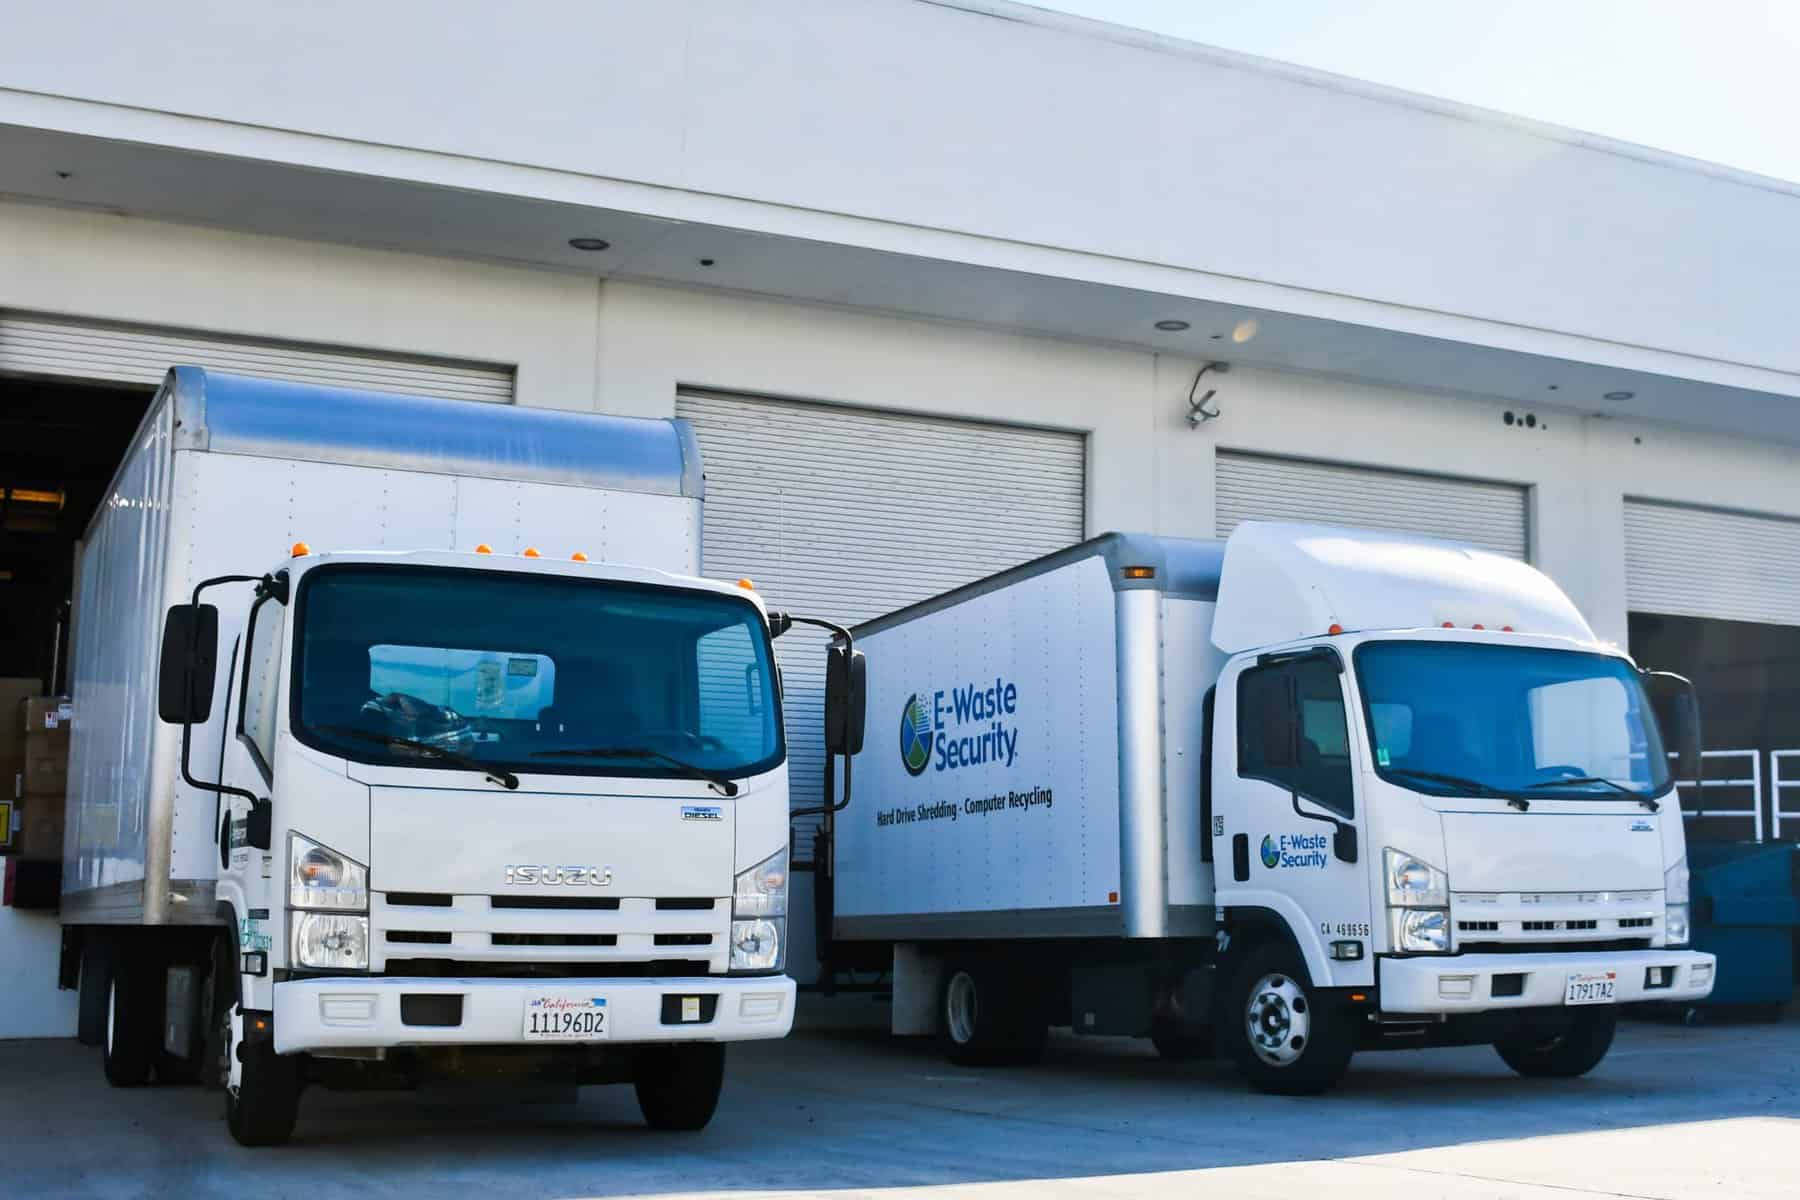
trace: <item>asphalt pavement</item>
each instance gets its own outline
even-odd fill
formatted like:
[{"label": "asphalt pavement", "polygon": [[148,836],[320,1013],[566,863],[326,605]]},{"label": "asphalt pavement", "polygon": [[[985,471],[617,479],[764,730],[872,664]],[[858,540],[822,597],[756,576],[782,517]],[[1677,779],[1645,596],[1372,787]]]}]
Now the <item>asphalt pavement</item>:
[{"label": "asphalt pavement", "polygon": [[515,1197],[856,1197],[994,1200],[1034,1197],[1472,1198],[1715,1197],[1743,1200],[1800,1196],[1800,1022],[1698,1027],[1628,1021],[1610,1058],[1585,1080],[1552,1082],[1518,1079],[1486,1048],[1360,1055],[1337,1093],[1306,1100],[1252,1094],[1224,1064],[1165,1064],[1142,1042],[1057,1036],[1041,1066],[980,1071],[949,1066],[925,1042],[893,1040],[864,1027],[880,1014],[866,997],[844,997],[814,1029],[786,1040],[734,1048],[721,1112],[700,1135],[658,1134],[643,1128],[629,1088],[585,1088],[575,1103],[532,1103],[480,1094],[307,1092],[294,1142],[275,1150],[245,1151],[228,1139],[217,1094],[194,1087],[107,1088],[96,1051],[68,1041],[0,1041],[0,1195],[27,1197],[304,1197],[308,1200],[454,1195],[499,1200]]}]

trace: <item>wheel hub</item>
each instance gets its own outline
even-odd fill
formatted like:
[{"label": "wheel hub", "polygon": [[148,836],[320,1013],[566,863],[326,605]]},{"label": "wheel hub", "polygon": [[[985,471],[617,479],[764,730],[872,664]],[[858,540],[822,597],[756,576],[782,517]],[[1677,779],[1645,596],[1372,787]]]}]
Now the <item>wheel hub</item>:
[{"label": "wheel hub", "polygon": [[1287,1066],[1299,1061],[1310,1035],[1310,1006],[1304,990],[1290,975],[1272,974],[1261,978],[1250,991],[1245,1016],[1250,1045],[1261,1060],[1275,1066]]}]

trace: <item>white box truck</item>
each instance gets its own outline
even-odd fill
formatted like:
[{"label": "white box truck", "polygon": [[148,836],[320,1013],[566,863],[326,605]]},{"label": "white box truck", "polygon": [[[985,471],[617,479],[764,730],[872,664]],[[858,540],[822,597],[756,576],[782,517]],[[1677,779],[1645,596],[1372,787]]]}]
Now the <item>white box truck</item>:
[{"label": "white box truck", "polygon": [[1714,958],[1689,950],[1684,836],[1669,755],[1698,756],[1698,714],[1685,679],[1642,672],[1615,647],[1601,644],[1565,594],[1530,565],[1456,545],[1326,527],[1249,522],[1224,543],[1110,534],[855,628],[879,736],[854,758],[857,798],[830,814],[817,859],[833,967],[892,967],[894,1032],[937,1035],[959,1062],[1033,1058],[1056,1023],[1081,1033],[1147,1036],[1168,1056],[1223,1050],[1264,1090],[1307,1094],[1333,1085],[1356,1049],[1490,1043],[1524,1075],[1579,1076],[1607,1053],[1620,1003],[1662,998],[1687,1003],[1710,992]]},{"label": "white box truck", "polygon": [[631,1082],[652,1126],[693,1130],[708,1122],[720,1093],[726,1042],[786,1035],[796,986],[784,973],[789,806],[779,688],[770,647],[772,618],[752,588],[698,579],[703,473],[686,424],[345,391],[175,368],[153,402],[83,543],[77,589],[72,747],[62,905],[65,984],[81,988],[85,1033],[102,1044],[105,1077],[116,1085],[210,1077],[225,1085],[229,1132],[244,1144],[280,1143],[291,1134],[302,1086],[410,1085],[436,1073],[563,1084]]}]

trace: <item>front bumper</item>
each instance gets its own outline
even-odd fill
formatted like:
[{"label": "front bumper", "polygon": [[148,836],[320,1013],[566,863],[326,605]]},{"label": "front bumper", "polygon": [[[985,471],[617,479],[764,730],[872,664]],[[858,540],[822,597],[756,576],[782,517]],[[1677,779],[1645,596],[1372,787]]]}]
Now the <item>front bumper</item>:
[{"label": "front bumper", "polygon": [[[274,1041],[278,1053],[354,1048],[469,1045],[568,1045],[556,1042],[525,1042],[523,1035],[527,998],[548,993],[588,993],[606,998],[609,1035],[600,1045],[682,1041],[720,1042],[782,1038],[792,1029],[796,984],[785,976],[743,977],[544,979],[341,977],[284,981],[273,985]],[[454,1024],[407,1023],[402,998],[461,996],[460,1011]],[[681,1022],[679,997],[718,997],[710,1020]],[[442,1020],[441,1003],[433,1015]]]},{"label": "front bumper", "polygon": [[[1450,957],[1380,958],[1377,975],[1381,1010],[1386,1013],[1439,1014],[1563,1006],[1568,975],[1576,973],[1616,972],[1615,996],[1618,1003],[1661,1000],[1692,1002],[1710,995],[1717,971],[1714,955],[1690,950],[1674,949],[1585,953],[1464,954]],[[1668,987],[1647,987],[1650,968],[1667,968],[1671,973]],[[1501,978],[1500,995],[1496,995],[1496,978]]]}]

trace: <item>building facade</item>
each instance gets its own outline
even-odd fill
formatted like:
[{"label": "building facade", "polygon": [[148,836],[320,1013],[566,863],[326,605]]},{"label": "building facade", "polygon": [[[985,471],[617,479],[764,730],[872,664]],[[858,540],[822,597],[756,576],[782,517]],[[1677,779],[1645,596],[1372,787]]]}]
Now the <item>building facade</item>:
[{"label": "building facade", "polygon": [[[1787,315],[1800,272],[1800,189],[1653,151],[994,0],[681,0],[652,4],[258,6],[191,0],[148,6],[69,0],[22,7],[0,52],[0,417],[20,429],[2,486],[57,489],[69,514],[44,547],[8,530],[17,611],[52,614],[68,580],[55,566],[105,488],[103,453],[172,362],[493,402],[692,419],[707,463],[706,571],[753,578],[776,606],[863,620],[1106,529],[1214,538],[1252,516],[1304,518],[1446,535],[1530,559],[1565,586],[1603,636],[1700,679],[1721,781],[1706,797],[1720,836],[1792,836],[1800,811],[1781,828],[1780,751],[1800,745],[1800,346]],[[55,918],[0,909],[0,961],[19,976],[2,1036],[71,1033],[73,998],[54,993]],[[816,799],[819,642],[783,639],[798,804]],[[1,674],[56,678],[60,633],[22,638]],[[496,513],[497,550],[534,541]]]}]

